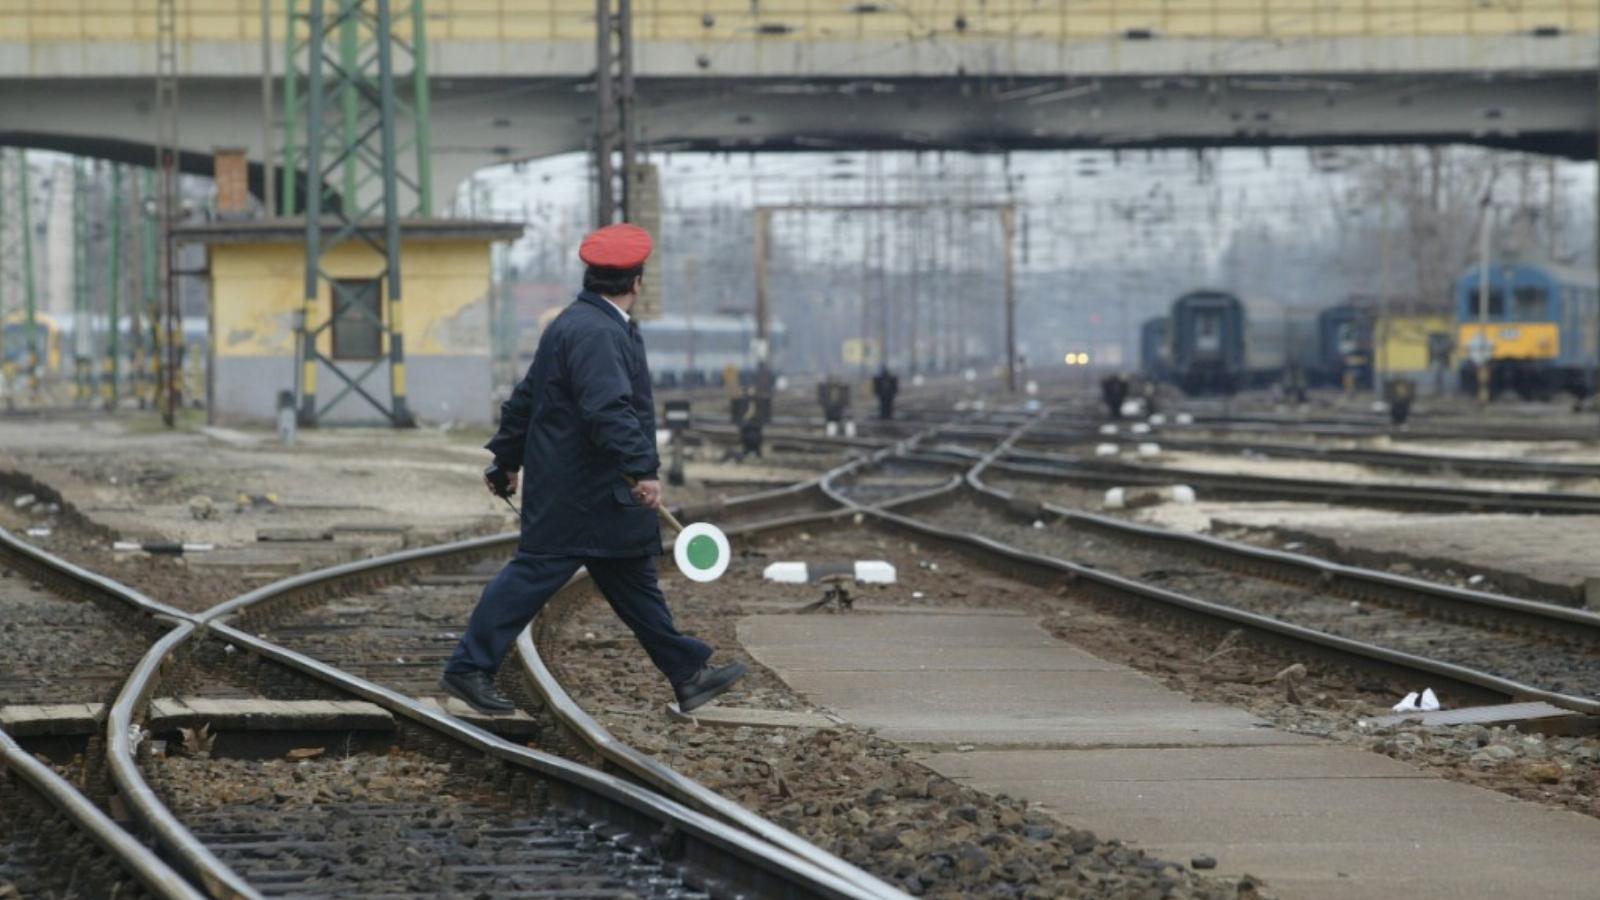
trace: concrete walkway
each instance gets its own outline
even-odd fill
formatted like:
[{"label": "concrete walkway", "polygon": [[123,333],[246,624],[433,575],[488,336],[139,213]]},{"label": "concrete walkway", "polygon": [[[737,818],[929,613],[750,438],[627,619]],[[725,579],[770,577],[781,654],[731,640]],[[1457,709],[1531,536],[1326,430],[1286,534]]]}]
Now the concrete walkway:
[{"label": "concrete walkway", "polygon": [[917,749],[922,762],[978,789],[1036,800],[1066,821],[1182,862],[1202,853],[1217,857],[1220,873],[1262,877],[1280,898],[1351,898],[1598,897],[1595,855],[1600,852],[1600,821],[1446,780],[1379,754],[1275,730],[1242,710],[1188,699],[1137,672],[1055,640],[1029,617],[1016,614],[909,614],[875,613],[827,616],[757,615],[741,620],[738,634],[745,648],[797,690],[847,720]]}]

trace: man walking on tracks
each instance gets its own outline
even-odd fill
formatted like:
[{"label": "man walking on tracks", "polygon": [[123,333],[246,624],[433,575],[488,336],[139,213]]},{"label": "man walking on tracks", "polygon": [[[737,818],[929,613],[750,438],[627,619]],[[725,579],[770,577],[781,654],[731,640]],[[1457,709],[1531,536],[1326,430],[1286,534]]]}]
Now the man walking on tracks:
[{"label": "man walking on tracks", "polygon": [[495,460],[484,475],[492,494],[511,497],[523,472],[522,532],[516,556],[485,589],[441,679],[441,688],[482,712],[509,713],[514,705],[495,688],[494,675],[517,637],[548,600],[582,565],[673,687],[681,711],[694,709],[726,690],[746,672],[742,663],[710,666],[711,647],[678,631],[658,585],[655,558],[662,551],[657,512],[661,502],[652,390],[642,339],[630,312],[637,299],[652,243],[643,228],[615,224],[587,235],[578,254],[587,265],[582,293],[545,329],[529,371],[502,408],[500,430],[486,446]]}]

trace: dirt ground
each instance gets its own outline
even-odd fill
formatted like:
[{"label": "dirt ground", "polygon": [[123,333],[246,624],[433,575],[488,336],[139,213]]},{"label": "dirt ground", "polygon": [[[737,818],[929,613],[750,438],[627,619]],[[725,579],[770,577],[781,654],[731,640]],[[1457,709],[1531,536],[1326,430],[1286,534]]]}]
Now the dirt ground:
[{"label": "dirt ground", "polygon": [[[0,417],[0,473],[21,473],[60,493],[60,503],[29,497],[36,492],[0,476],[0,525],[43,547],[179,607],[198,611],[264,583],[302,571],[409,547],[516,528],[515,514],[482,487],[487,432],[464,430],[329,429],[301,431],[294,447],[281,447],[271,432],[187,427],[169,432],[146,414],[82,415],[52,419]],[[744,464],[695,459],[686,468],[688,484],[665,491],[669,504],[693,504],[748,491],[741,483],[799,479],[810,473],[796,459]],[[176,556],[114,553],[115,540],[204,543],[215,549]]]}]

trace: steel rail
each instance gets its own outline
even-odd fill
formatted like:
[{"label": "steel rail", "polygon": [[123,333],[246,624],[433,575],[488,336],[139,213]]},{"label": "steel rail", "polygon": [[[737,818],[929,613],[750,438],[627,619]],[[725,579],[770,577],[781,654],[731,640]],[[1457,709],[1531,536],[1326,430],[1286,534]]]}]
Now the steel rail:
[{"label": "steel rail", "polygon": [[1097,460],[1081,460],[1064,455],[1012,450],[1004,460],[993,463],[992,468],[1020,476],[1050,481],[1069,481],[1114,486],[1182,483],[1221,494],[1394,508],[1481,512],[1486,511],[1553,514],[1600,514],[1600,495],[1490,490],[1374,482],[1350,482],[1213,472]]},{"label": "steel rail", "polygon": [[[250,634],[232,623],[247,623],[267,605],[307,603],[353,585],[391,580],[404,573],[514,548],[516,534],[476,538],[406,551],[293,576],[222,603],[200,615],[152,654],[116,708],[115,770],[128,782],[127,790],[145,824],[218,896],[249,896],[251,888],[213,857],[150,792],[137,771],[129,741],[139,705],[148,700],[161,662],[187,640],[218,638],[386,708],[393,714],[567,786],[646,821],[643,831],[672,832],[698,844],[698,858],[735,872],[729,879],[764,896],[904,897],[885,884],[794,836],[790,841],[773,840],[782,829],[748,813],[734,818],[694,811],[693,795],[657,796],[645,788],[564,759],[512,743],[402,695]],[[731,499],[722,508],[749,511],[798,502],[816,489],[816,477],[782,489]]]},{"label": "steel rail", "polygon": [[[1444,469],[1466,475],[1506,478],[1600,478],[1600,463],[1578,463],[1555,460],[1461,456],[1363,448],[1334,448],[1270,441],[1257,442],[1176,437],[1170,432],[1157,429],[1149,435],[1096,435],[1098,440],[1125,443],[1147,440],[1159,441],[1164,449],[1231,454],[1249,453],[1271,458],[1310,459],[1395,469],[1428,471]],[[1041,439],[1038,444],[1057,443]]]},{"label": "steel rail", "polygon": [[[100,602],[109,601],[114,610],[141,616],[172,628],[147,654],[177,633],[192,628],[189,614],[153,600],[130,587],[83,568],[19,539],[0,527],[0,551],[14,567],[29,574],[58,591]],[[158,896],[187,897],[196,896],[186,883],[170,888],[177,876],[160,858],[105,816],[91,817],[84,810],[98,811],[91,802],[68,786],[71,796],[61,795],[58,788],[52,790],[51,797],[66,797],[72,808],[62,807],[64,813],[79,821],[103,847],[131,871],[142,873],[141,878]],[[123,801],[132,800],[129,791],[139,788],[122,777],[126,773],[116,755],[118,724],[114,705],[107,719],[109,768],[112,781],[122,793]],[[13,769],[32,781],[32,775],[19,765]],[[6,764],[11,768],[12,758],[8,751]],[[127,737],[126,723],[120,733]]]},{"label": "steel rail", "polygon": [[[604,765],[674,797],[689,806],[733,824],[818,865],[825,866],[879,896],[902,898],[906,895],[805,840],[616,738],[578,704],[548,667],[538,649],[540,640],[553,633],[562,620],[593,586],[582,571],[550,600],[540,617],[518,637],[515,647],[517,660],[530,687],[547,710],[583,746],[600,758]],[[851,517],[851,511],[841,506],[833,510],[779,517],[725,529],[731,539],[790,529],[825,526],[842,516]],[[818,489],[827,497],[831,481],[915,443],[917,435],[902,444],[880,450],[871,457],[851,461],[789,489],[770,493],[794,495]]]},{"label": "steel rail", "polygon": [[153,851],[135,839],[50,767],[26,751],[5,732],[0,731],[0,767],[25,783],[74,826],[86,835],[154,896],[168,900],[199,900],[205,896],[197,891]]},{"label": "steel rail", "polygon": [[370,583],[433,564],[458,562],[461,558],[515,547],[516,534],[471,539],[398,553],[294,576],[224,603],[180,625],[147,654],[112,708],[107,748],[114,775],[135,814],[187,871],[215,897],[255,897],[254,888],[219,860],[159,800],[140,774],[133,747],[139,710],[149,701],[165,663],[187,642],[216,638],[319,681],[340,691],[378,705],[405,721],[551,782],[568,805],[592,818],[623,819],[633,834],[683,841],[686,861],[723,894],[750,892],[764,896],[853,898],[884,896],[731,826],[639,786],[560,757],[518,745],[398,693],[258,637],[229,623],[272,601],[300,602],[354,583]]}]

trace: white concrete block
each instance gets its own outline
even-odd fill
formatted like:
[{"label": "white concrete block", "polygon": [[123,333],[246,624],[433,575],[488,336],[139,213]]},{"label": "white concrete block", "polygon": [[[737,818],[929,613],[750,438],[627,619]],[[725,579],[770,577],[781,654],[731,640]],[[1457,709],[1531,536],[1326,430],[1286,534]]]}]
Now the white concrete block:
[{"label": "white concrete block", "polygon": [[783,583],[806,583],[808,579],[808,565],[804,562],[775,562],[768,565],[762,573],[765,580]]},{"label": "white concrete block", "polygon": [[855,575],[857,582],[865,584],[892,584],[896,582],[896,572],[894,567],[891,563],[884,561],[874,561],[858,560],[855,564]]}]

